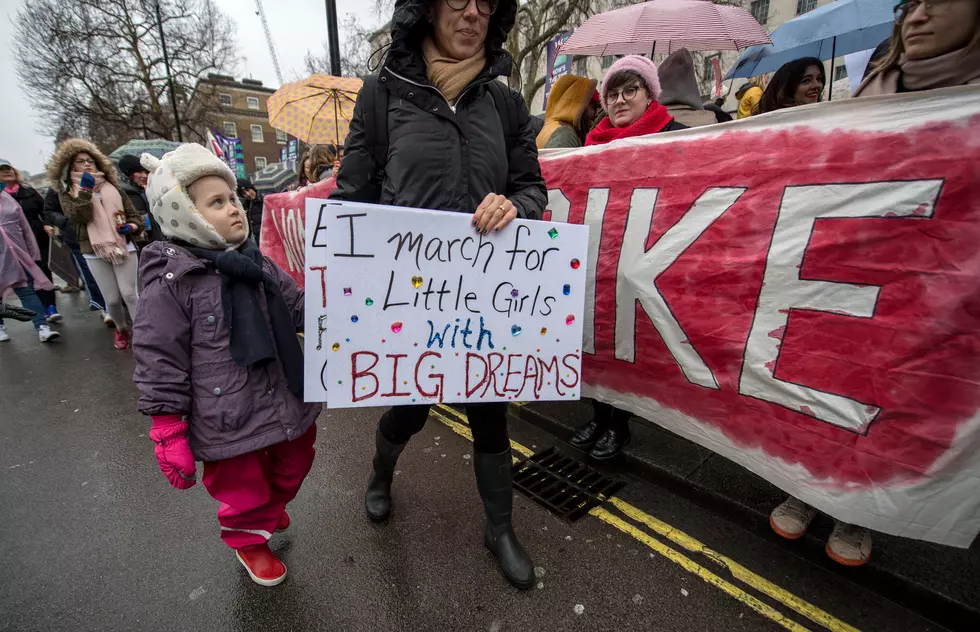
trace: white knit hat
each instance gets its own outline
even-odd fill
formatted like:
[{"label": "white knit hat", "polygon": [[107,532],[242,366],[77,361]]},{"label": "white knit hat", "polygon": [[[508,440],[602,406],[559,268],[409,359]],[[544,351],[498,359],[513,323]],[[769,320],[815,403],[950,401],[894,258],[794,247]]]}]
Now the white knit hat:
[{"label": "white knit hat", "polygon": [[[209,249],[229,249],[238,247],[244,240],[235,244],[226,241],[195,207],[187,192],[187,187],[204,176],[219,176],[227,182],[232,192],[236,192],[237,182],[233,173],[227,165],[203,146],[196,144],[184,144],[159,159],[145,152],[141,157],[141,164],[150,172],[146,192],[151,212],[166,237]],[[247,233],[250,227],[238,196],[233,195],[234,202],[238,207]]]}]

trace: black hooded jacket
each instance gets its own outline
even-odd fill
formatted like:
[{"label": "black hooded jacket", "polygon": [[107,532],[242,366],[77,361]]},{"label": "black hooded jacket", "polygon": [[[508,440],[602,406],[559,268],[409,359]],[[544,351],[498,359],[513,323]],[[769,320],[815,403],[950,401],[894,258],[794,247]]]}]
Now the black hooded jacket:
[{"label": "black hooded jacket", "polygon": [[[392,43],[377,79],[389,92],[387,124],[389,142],[386,165],[376,165],[367,143],[366,127],[374,124],[362,98],[374,85],[367,81],[354,109],[336,189],[330,197],[336,199],[469,213],[473,213],[489,192],[504,195],[516,205],[520,218],[537,219],[547,203],[546,189],[539,168],[534,127],[523,101],[518,101],[520,134],[508,154],[504,130],[487,83],[510,74],[513,60],[503,47],[516,18],[518,0],[501,0],[489,24],[486,45],[487,67],[461,94],[454,109],[429,81],[420,47],[429,27],[425,17],[428,0],[396,0],[392,22]],[[382,168],[385,174],[379,190],[374,176]]]}]

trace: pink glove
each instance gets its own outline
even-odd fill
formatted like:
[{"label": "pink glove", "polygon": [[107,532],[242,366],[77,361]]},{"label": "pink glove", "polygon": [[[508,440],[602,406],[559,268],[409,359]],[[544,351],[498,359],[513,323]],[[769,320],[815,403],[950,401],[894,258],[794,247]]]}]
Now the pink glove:
[{"label": "pink glove", "polygon": [[190,450],[187,436],[188,424],[181,415],[163,415],[153,417],[153,425],[149,434],[150,438],[156,444],[155,453],[159,466],[171,485],[176,489],[184,490],[196,485],[196,470],[194,458]]}]

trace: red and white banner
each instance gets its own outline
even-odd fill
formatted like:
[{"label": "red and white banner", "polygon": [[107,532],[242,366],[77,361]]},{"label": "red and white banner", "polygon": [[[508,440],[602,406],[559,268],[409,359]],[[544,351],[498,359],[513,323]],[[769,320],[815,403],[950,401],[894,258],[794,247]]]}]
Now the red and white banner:
[{"label": "red and white banner", "polygon": [[[980,529],[980,103],[980,89],[971,87],[807,106],[726,124],[628,140],[605,146],[541,155],[552,220],[591,225],[584,349],[584,393],[636,413],[729,458],[838,519],[897,535],[968,547]],[[302,281],[302,194],[267,196],[262,249]]]}]

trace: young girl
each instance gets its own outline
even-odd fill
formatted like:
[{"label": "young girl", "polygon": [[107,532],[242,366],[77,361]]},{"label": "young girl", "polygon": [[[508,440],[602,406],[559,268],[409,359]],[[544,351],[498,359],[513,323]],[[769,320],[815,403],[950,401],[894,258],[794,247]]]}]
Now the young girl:
[{"label": "young girl", "polygon": [[[53,286],[36,263],[42,257],[29,223],[20,206],[6,191],[0,188],[0,299],[10,287],[21,301],[23,307],[34,313],[32,318],[41,342],[49,342],[59,337],[58,332],[51,330],[46,323],[45,309],[34,288],[53,290]],[[0,343],[11,340],[0,316]]]},{"label": "young girl", "polygon": [[227,166],[200,145],[187,144],[159,159],[144,153],[142,163],[150,172],[147,193],[151,211],[168,242],[154,242],[144,249],[140,269],[142,291],[134,326],[135,381],[141,392],[138,410],[154,419],[150,435],[160,467],[173,487],[184,490],[196,484],[195,460],[203,461],[203,485],[221,505],[217,514],[222,536],[256,583],[271,587],[284,581],[286,568],[267,546],[273,532],[287,529],[291,521],[284,508],[296,495],[312,465],[319,404],[303,404],[303,354],[296,334],[304,324],[304,294],[290,277],[262,255],[248,236],[249,224],[236,194],[236,178]]}]

